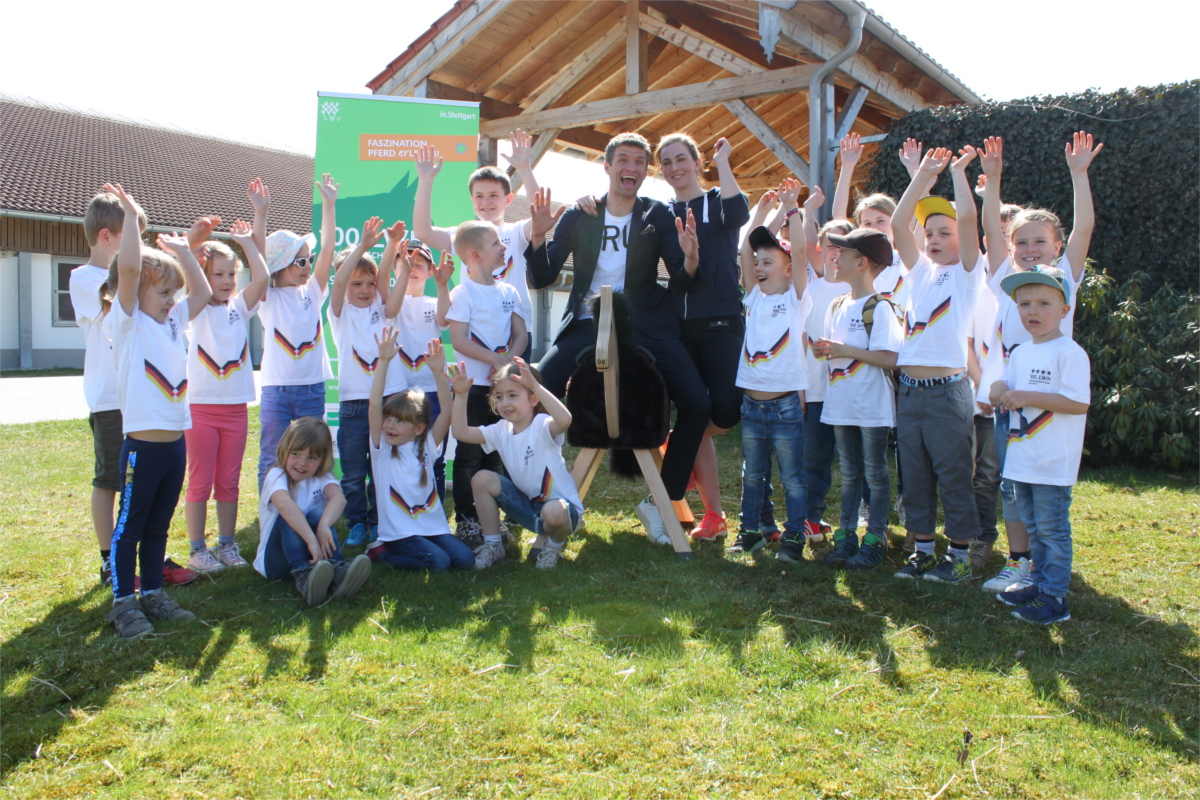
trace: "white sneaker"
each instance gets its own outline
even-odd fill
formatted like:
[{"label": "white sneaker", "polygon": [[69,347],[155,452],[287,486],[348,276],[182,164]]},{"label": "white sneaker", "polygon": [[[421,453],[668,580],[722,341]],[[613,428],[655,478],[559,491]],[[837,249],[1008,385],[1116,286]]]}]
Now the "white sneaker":
[{"label": "white sneaker", "polygon": [[200,574],[213,573],[224,570],[226,567],[211,551],[206,548],[192,550],[188,562],[188,568]]},{"label": "white sneaker", "polygon": [[994,577],[983,584],[981,588],[985,593],[1000,593],[1031,585],[1032,581],[1031,577],[1032,563],[1030,559],[1022,557],[1016,560],[1008,560],[1005,567]]},{"label": "white sneaker", "polygon": [[240,555],[240,550],[237,543],[226,543],[217,545],[215,556],[220,563],[227,567],[243,567],[248,566],[248,562]]},{"label": "white sneaker", "polygon": [[649,497],[636,507],[635,514],[645,529],[650,540],[655,543],[662,544],[671,544],[671,542],[657,507],[649,502]]},{"label": "white sneaker", "polygon": [[555,568],[563,553],[562,549],[557,549],[547,546],[541,550],[536,561],[536,567],[540,569],[551,569]]},{"label": "white sneaker", "polygon": [[[505,558],[505,550],[503,544],[492,544],[486,543],[475,551],[475,560],[474,567],[478,570],[482,570],[492,566]],[[550,548],[546,548],[542,551],[544,552]]]}]

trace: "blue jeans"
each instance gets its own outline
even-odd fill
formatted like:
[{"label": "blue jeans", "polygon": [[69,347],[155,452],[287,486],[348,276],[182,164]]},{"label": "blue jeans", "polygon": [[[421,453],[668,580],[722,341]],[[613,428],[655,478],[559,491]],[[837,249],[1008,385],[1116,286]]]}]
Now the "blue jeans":
[{"label": "blue jeans", "polygon": [[1021,519],[1029,533],[1033,566],[1031,579],[1042,593],[1062,598],[1067,594],[1071,572],[1073,555],[1069,514],[1073,487],[1032,484],[1014,481]]},{"label": "blue jeans", "polygon": [[868,532],[886,537],[888,515],[890,511],[890,479],[887,463],[887,450],[890,427],[862,427],[837,425],[835,432],[840,467],[841,491],[840,528],[850,532],[856,532],[864,479],[870,490]]},{"label": "blue jeans", "polygon": [[446,571],[452,567],[461,570],[471,569],[475,562],[473,550],[450,533],[433,536],[415,535],[400,539],[380,542],[385,548],[380,560],[396,569],[416,571],[424,570],[434,572]]},{"label": "blue jeans", "polygon": [[301,386],[262,386],[261,391],[260,414],[261,427],[260,436],[260,456],[258,468],[258,484],[260,492],[266,474],[276,462],[276,448],[285,431],[292,421],[307,416],[323,419],[325,410],[325,383]]},{"label": "blue jeans", "polygon": [[815,523],[820,522],[827,508],[826,498],[832,483],[832,466],[835,444],[834,426],[827,425],[820,421],[823,402],[807,402],[807,409],[804,416],[805,426],[803,453],[805,478],[808,497],[807,519]]},{"label": "blue jeans", "polygon": [[[995,413],[995,427],[994,431],[995,453],[998,474],[1002,474],[1006,456],[1009,432],[1009,412],[997,409]],[[1016,493],[1014,482],[1000,478],[1000,491],[1003,520],[1021,521],[1022,517],[1017,506]]]},{"label": "blue jeans", "polygon": [[337,440],[342,474],[341,487],[346,500],[344,515],[348,525],[352,527],[356,524],[375,525],[378,518],[374,483],[369,454],[370,434],[368,412],[368,400],[341,401],[339,408],[339,421]]},{"label": "blue jeans", "polygon": [[740,521],[742,532],[759,531],[762,517],[763,500],[773,452],[779,465],[780,477],[785,493],[787,517],[784,527],[785,535],[803,536],[808,504],[802,455],[804,444],[804,420],[798,394],[790,394],[767,402],[755,400],[747,395],[743,398],[741,410],[742,420],[743,486]]},{"label": "blue jeans", "polygon": [[[310,562],[311,556],[309,549],[303,538],[290,527],[281,515],[273,525],[264,555],[264,568],[267,577],[273,579],[284,579],[292,577],[295,573],[308,569],[313,566]],[[325,508],[316,508],[306,513],[306,519],[314,534]],[[328,560],[336,565],[343,561],[335,531],[333,553]]]},{"label": "blue jeans", "polygon": [[[541,512],[547,501],[536,502],[527,497],[521,490],[517,488],[510,478],[504,475],[499,475],[501,490],[496,499],[498,505],[505,512],[509,519],[522,527],[539,535],[545,534]],[[576,529],[582,514],[581,510],[564,500],[567,506],[572,532]]]}]

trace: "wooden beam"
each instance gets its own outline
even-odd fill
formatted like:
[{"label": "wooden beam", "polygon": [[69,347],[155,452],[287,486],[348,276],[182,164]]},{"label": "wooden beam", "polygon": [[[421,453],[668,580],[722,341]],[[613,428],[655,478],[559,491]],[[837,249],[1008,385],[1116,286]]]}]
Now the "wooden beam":
[{"label": "wooden beam", "polygon": [[758,65],[712,42],[669,25],[643,13],[638,19],[641,29],[676,46],[727,70],[735,75],[746,75],[761,71]]},{"label": "wooden beam", "polygon": [[852,91],[836,117],[834,139],[840,142],[849,132],[869,93],[867,87],[859,86]]},{"label": "wooden beam", "polygon": [[414,90],[414,96],[435,99],[475,102],[480,104],[480,119],[493,119],[517,115],[525,111],[519,106],[503,102],[478,93],[430,79],[424,79]]},{"label": "wooden beam", "polygon": [[588,8],[588,3],[568,2],[558,11],[549,17],[535,30],[515,44],[509,52],[485,72],[465,87],[468,91],[485,92],[501,82],[520,66],[524,59],[540,47],[552,36],[560,32]]},{"label": "wooden beam", "polygon": [[479,167],[490,166],[496,166],[498,157],[497,139],[493,138],[480,137],[479,141],[477,162]]},{"label": "wooden beam", "polygon": [[794,60],[777,53],[769,64],[759,42],[743,35],[728,26],[697,10],[693,3],[680,0],[647,0],[647,5],[665,16],[676,20],[705,37],[763,69],[789,67],[799,63]]},{"label": "wooden beam", "polygon": [[[808,175],[809,164],[764,120],[742,100],[738,99],[724,103],[725,107],[740,120],[745,127],[788,169],[798,177]],[[800,177],[802,184],[807,182]]]},{"label": "wooden beam", "polygon": [[[536,167],[544,155],[552,146],[562,129],[552,129],[539,135],[531,149],[530,160],[531,168]],[[509,171],[510,177],[511,190],[514,194],[522,184],[521,174],[511,167]]]},{"label": "wooden beam", "polygon": [[427,77],[452,58],[465,42],[484,29],[503,12],[513,0],[477,0],[380,87],[375,93],[397,96],[405,95],[412,91],[420,81]]},{"label": "wooden beam", "polygon": [[[898,81],[894,76],[884,73],[861,53],[855,53],[837,68],[906,113],[926,108],[930,105],[920,94]],[[842,49],[843,43],[821,33],[807,20],[794,10],[780,12],[781,37],[811,51],[821,59],[828,59]]]},{"label": "wooden beam", "polygon": [[681,110],[704,107],[717,103],[760,96],[805,91],[817,65],[803,65],[784,69],[766,71],[753,75],[735,77],[653,91],[630,97],[618,97],[579,105],[540,111],[482,123],[481,134],[486,136],[501,135],[518,127],[531,131],[542,131],[557,127],[576,127],[657,114],[670,109]]},{"label": "wooden beam", "polygon": [[607,144],[611,137],[590,127],[562,130],[557,137],[558,144],[563,144],[600,154],[604,153]]},{"label": "wooden beam", "polygon": [[636,2],[627,5],[625,9],[625,37],[626,41],[625,56],[625,95],[641,94],[647,90],[648,56],[648,37],[641,29],[639,24],[640,4]]},{"label": "wooden beam", "polygon": [[505,101],[528,105],[529,99],[538,95],[567,68],[582,57],[598,41],[611,33],[614,28],[618,28],[623,34],[624,10],[618,5],[580,37],[554,56],[530,78],[526,80],[505,95]]},{"label": "wooden beam", "polygon": [[[614,25],[610,30],[563,70],[559,72],[549,84],[530,100],[526,107],[526,114],[539,111],[557,100],[564,94],[581,78],[610,53],[624,37],[625,30],[623,25]],[[546,127],[576,127],[574,125]]]}]

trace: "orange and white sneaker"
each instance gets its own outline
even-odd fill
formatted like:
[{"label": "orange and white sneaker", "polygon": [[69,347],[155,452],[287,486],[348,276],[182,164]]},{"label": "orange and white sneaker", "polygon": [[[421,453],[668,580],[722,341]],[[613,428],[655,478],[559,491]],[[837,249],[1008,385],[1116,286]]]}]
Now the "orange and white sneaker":
[{"label": "orange and white sneaker", "polygon": [[691,530],[690,535],[692,539],[700,541],[712,541],[725,538],[728,532],[726,516],[722,513],[706,512],[698,525]]}]

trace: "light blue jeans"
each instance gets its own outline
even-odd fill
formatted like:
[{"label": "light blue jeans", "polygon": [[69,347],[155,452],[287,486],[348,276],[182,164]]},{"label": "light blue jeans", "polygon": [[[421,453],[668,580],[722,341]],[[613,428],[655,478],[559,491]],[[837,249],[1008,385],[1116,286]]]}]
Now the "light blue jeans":
[{"label": "light blue jeans", "polygon": [[864,427],[836,425],[834,430],[839,458],[841,491],[840,528],[853,533],[857,528],[860,504],[863,498],[862,484],[864,480],[869,488],[869,519],[868,532],[883,536],[885,540],[891,499],[887,455],[890,427]]},{"label": "light blue jeans", "polygon": [[292,421],[307,416],[323,419],[325,410],[325,382],[310,385],[294,386],[262,386],[260,410],[260,456],[258,468],[258,484],[260,492],[267,472],[276,462],[276,448],[285,431]]},{"label": "light blue jeans", "polygon": [[[997,470],[1002,474],[1006,456],[1009,433],[1009,412],[997,409],[994,416],[995,422],[994,434],[995,450],[995,458],[998,465]],[[1017,504],[1014,482],[1001,478],[999,487],[1003,520],[1022,521]]]},{"label": "light blue jeans", "polygon": [[741,408],[742,423],[743,482],[740,521],[742,532],[760,532],[764,497],[773,453],[779,465],[780,479],[785,495],[787,518],[784,527],[784,536],[803,536],[808,507],[808,502],[804,471],[804,419],[798,394],[794,393],[774,400],[760,401],[744,395]]},{"label": "light blue jeans", "polygon": [[1073,554],[1069,513],[1073,487],[1032,484],[1015,481],[1017,503],[1021,518],[1029,533],[1033,568],[1030,578],[1042,593],[1061,598],[1066,597],[1070,579]]}]

